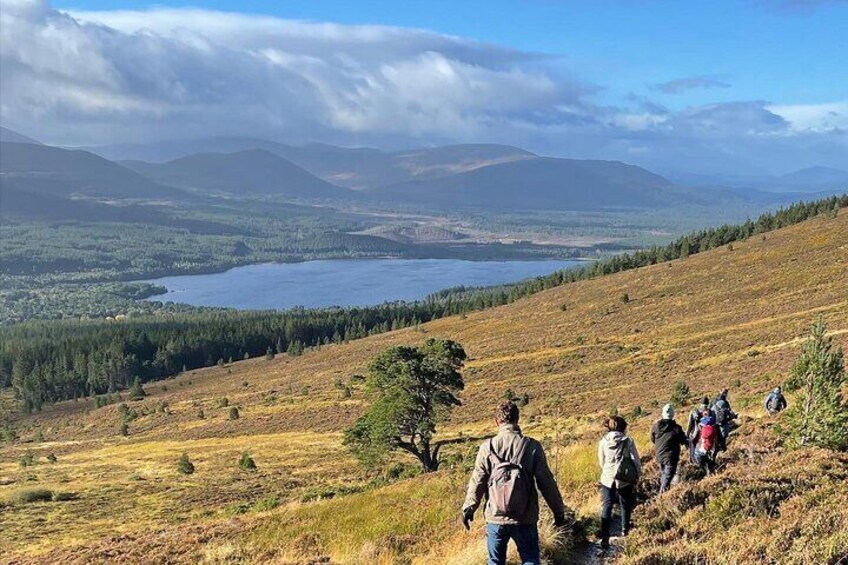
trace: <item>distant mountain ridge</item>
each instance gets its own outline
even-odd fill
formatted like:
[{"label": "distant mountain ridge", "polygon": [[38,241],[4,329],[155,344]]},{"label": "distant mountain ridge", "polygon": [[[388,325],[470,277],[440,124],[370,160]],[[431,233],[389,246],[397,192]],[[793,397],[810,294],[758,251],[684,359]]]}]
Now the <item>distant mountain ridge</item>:
[{"label": "distant mountain ridge", "polygon": [[112,198],[145,199],[182,197],[181,191],[157,183],[127,168],[89,152],[78,150],[67,150],[55,147],[28,143],[2,142],[0,146],[0,181],[4,187],[9,186],[23,192],[59,195],[65,197],[74,194]]},{"label": "distant mountain ridge", "polygon": [[537,157],[532,153],[516,147],[493,144],[462,144],[393,152],[385,152],[374,148],[360,147],[349,148],[317,143],[300,146],[288,145],[267,140],[247,137],[220,137],[189,141],[167,141],[151,144],[130,144],[85,148],[106,158],[121,161],[140,161],[159,163],[199,153],[232,153],[255,149],[262,149],[285,159],[326,181],[339,186],[361,190],[390,185],[411,180],[436,178],[470,170],[492,164]]},{"label": "distant mountain ridge", "polygon": [[24,143],[41,145],[39,141],[14,131],[0,125],[0,142],[5,142]]},{"label": "distant mountain ridge", "polygon": [[350,198],[356,195],[350,190],[336,186],[323,180],[276,154],[264,149],[250,149],[232,153],[201,153],[179,158],[162,164],[128,161],[122,163],[139,173],[159,182],[185,188],[190,188],[204,192],[223,192],[241,195],[275,194],[296,198],[327,199]]},{"label": "distant mountain ridge", "polygon": [[440,206],[454,205],[505,210],[521,209],[574,210],[619,207],[664,207],[698,196],[692,192],[675,187],[668,179],[639,167],[614,161],[590,161],[541,157],[534,157],[511,162],[495,164],[450,176],[424,181],[415,181],[398,184],[371,191],[374,196],[390,200],[406,200]]}]

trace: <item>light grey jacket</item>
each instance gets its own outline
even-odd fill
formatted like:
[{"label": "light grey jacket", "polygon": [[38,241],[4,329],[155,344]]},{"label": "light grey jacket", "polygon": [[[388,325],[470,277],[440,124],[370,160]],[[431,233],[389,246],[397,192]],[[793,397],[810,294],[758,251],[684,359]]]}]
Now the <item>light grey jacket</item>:
[{"label": "light grey jacket", "polygon": [[[487,502],[484,514],[487,523],[503,525],[536,524],[539,518],[539,505],[537,489],[541,492],[546,502],[555,516],[565,514],[565,507],[553,474],[548,465],[542,445],[536,439],[528,438],[529,443],[524,453],[521,463],[524,468],[528,470],[537,488],[533,488],[530,494],[531,498],[526,514],[518,519],[502,517],[494,517]],[[481,443],[468,485],[466,497],[463,506],[463,512],[470,507],[476,511],[488,491],[488,484],[492,469],[490,441]],[[519,453],[523,436],[518,425],[502,424],[497,435],[491,440],[491,444],[496,454],[502,459],[510,459]]]},{"label": "light grey jacket", "polygon": [[628,441],[631,456],[640,475],[642,471],[641,464],[635,442],[624,433],[616,431],[611,431],[600,440],[598,447],[598,458],[601,469],[600,483],[611,489],[614,483],[616,487],[626,486],[629,484],[614,480],[618,470],[618,463],[620,460],[620,450],[628,448],[622,444]]}]

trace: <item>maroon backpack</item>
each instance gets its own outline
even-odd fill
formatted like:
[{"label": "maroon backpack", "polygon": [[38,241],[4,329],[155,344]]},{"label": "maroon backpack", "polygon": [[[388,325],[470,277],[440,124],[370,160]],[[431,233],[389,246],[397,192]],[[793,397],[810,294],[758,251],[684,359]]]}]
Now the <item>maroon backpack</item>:
[{"label": "maroon backpack", "polygon": [[533,483],[530,474],[530,470],[525,468],[521,463],[526,450],[530,443],[529,438],[524,437],[518,452],[514,458],[508,460],[500,457],[494,450],[493,444],[490,439],[490,458],[492,466],[488,487],[488,497],[491,510],[494,517],[509,518],[515,520],[520,520],[524,518],[530,504]]}]

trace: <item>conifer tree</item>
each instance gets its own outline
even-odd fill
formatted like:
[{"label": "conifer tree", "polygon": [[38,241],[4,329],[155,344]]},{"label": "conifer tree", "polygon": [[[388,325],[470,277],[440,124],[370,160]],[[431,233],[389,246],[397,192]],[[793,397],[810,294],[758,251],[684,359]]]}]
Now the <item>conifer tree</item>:
[{"label": "conifer tree", "polygon": [[193,464],[188,457],[187,452],[183,452],[178,462],[177,466],[177,470],[179,473],[187,475],[195,473],[195,468]]},{"label": "conifer tree", "polygon": [[842,389],[846,382],[843,349],[834,346],[832,338],[826,336],[826,324],[821,316],[812,327],[807,342],[803,345],[801,354],[793,367],[792,376],[785,386],[787,391],[797,391],[796,397],[785,415],[785,425],[781,428],[791,447],[817,446],[841,451],[848,448],[848,404],[842,396]]},{"label": "conifer tree", "polygon": [[128,400],[139,400],[145,397],[146,395],[145,391],[144,391],[138,376],[136,376],[129,390],[128,395]]},{"label": "conifer tree", "polygon": [[248,452],[244,452],[241,457],[239,461],[239,466],[242,470],[247,471],[255,471],[257,468],[255,462]]}]

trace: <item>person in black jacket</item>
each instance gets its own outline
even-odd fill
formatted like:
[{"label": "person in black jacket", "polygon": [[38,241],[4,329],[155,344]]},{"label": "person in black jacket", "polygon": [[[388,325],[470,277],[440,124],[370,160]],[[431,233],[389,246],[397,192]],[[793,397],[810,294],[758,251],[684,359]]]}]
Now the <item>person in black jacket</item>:
[{"label": "person in black jacket", "polygon": [[670,404],[666,404],[662,411],[662,419],[655,423],[651,432],[651,441],[655,445],[656,457],[661,470],[660,488],[658,492],[662,493],[668,490],[677,471],[680,459],[681,446],[688,445],[689,439],[681,426],[674,421],[674,407]]}]

